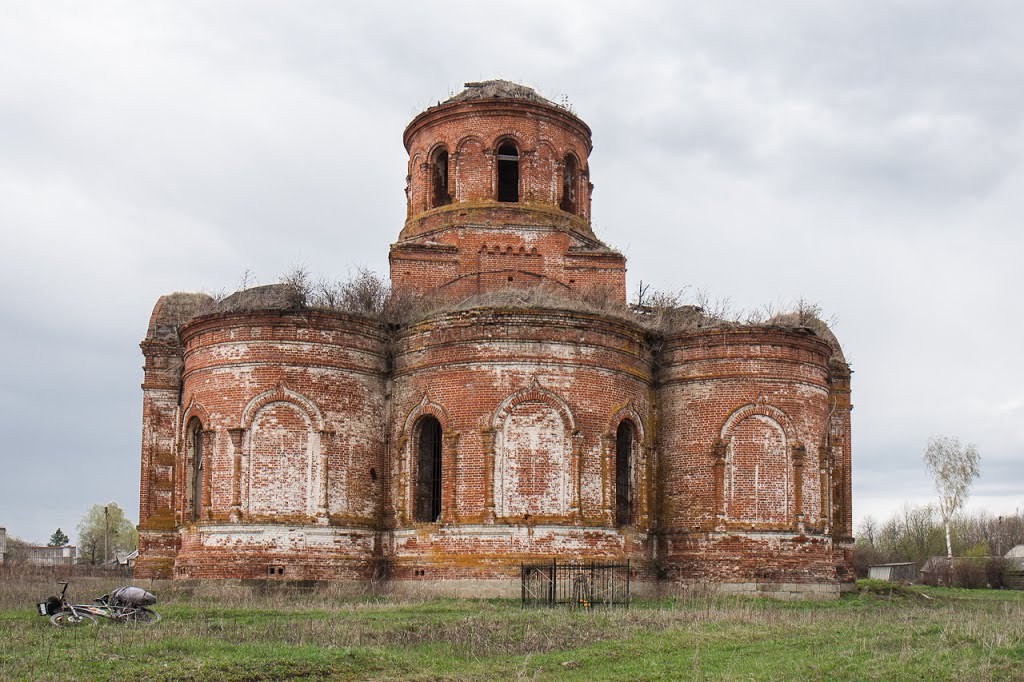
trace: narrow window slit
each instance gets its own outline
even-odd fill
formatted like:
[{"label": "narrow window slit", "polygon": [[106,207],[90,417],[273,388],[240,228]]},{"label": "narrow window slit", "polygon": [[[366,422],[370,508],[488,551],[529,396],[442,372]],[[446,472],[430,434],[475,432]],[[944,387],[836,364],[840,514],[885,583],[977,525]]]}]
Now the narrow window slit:
[{"label": "narrow window slit", "polygon": [[449,154],[445,148],[440,148],[433,153],[430,164],[431,176],[431,208],[447,205],[451,203],[451,199],[449,191]]},{"label": "narrow window slit", "polygon": [[632,461],[632,450],[635,430],[633,424],[628,421],[623,421],[618,427],[616,437],[615,470],[615,521],[617,526],[628,526],[631,521],[632,493],[631,479]]},{"label": "narrow window slit", "polygon": [[562,195],[560,206],[561,210],[574,214],[578,213],[577,212],[576,189],[577,185],[577,166],[575,157],[571,155],[567,155],[563,161]]}]

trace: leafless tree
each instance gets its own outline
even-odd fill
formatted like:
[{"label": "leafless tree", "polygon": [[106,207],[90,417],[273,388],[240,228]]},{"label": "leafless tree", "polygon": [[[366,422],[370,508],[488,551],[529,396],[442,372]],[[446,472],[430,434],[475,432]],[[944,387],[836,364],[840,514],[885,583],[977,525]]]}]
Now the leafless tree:
[{"label": "leafless tree", "polygon": [[867,515],[862,520],[859,529],[858,536],[865,540],[871,547],[875,546],[879,530],[879,524],[873,516]]},{"label": "leafless tree", "polygon": [[948,558],[953,558],[950,533],[950,521],[953,515],[964,506],[972,483],[980,474],[980,456],[974,444],[962,445],[957,437],[939,435],[930,438],[924,452],[924,460],[926,468],[933,480],[939,501],[939,512],[944,525]]}]

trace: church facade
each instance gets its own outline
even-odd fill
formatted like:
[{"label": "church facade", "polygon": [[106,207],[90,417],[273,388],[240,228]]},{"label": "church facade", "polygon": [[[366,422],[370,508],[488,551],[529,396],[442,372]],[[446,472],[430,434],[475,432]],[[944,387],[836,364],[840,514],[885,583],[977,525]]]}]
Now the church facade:
[{"label": "church facade", "polygon": [[521,561],[629,559],[637,589],[653,593],[709,584],[726,591],[832,597],[851,584],[850,370],[836,341],[823,325],[690,325],[654,332],[638,319],[565,305],[496,305],[485,302],[487,293],[542,288],[567,301],[597,292],[626,311],[625,258],[595,237],[590,224],[590,129],[579,117],[523,86],[501,81],[480,82],[412,119],[403,137],[409,155],[406,223],[390,251],[391,291],[439,301],[463,301],[400,325],[337,310],[258,304],[195,314],[196,294],[170,294],[157,301],[144,342],[143,431],[141,461],[140,552],[135,575],[151,578],[342,581],[421,593],[518,594]]}]

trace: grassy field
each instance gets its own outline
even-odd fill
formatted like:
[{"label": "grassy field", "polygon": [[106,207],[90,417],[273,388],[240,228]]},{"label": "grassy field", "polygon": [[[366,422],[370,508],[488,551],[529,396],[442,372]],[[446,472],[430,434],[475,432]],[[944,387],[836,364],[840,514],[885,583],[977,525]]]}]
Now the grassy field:
[{"label": "grassy field", "polygon": [[[747,599],[706,598],[637,602],[628,609],[579,611],[522,609],[513,601],[407,600],[282,593],[259,598],[229,593],[201,600],[178,588],[162,591],[157,609],[165,619],[154,626],[101,625],[62,631],[32,612],[35,601],[55,591],[52,581],[0,579],[0,679],[227,680],[325,679],[446,680],[562,679],[572,680],[1024,680],[1024,593],[919,588],[896,590],[862,582],[860,591],[835,602],[797,603]],[[78,601],[87,601],[115,584],[80,580],[68,593]]]}]

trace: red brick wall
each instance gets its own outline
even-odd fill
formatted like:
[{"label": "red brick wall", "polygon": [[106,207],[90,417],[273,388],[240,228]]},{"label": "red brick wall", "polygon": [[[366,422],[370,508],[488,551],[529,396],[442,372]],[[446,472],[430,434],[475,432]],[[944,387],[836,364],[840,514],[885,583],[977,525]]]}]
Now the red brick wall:
[{"label": "red brick wall", "polygon": [[149,321],[146,339],[140,344],[144,357],[144,367],[140,489],[139,558],[136,568],[139,577],[169,577],[179,543],[175,519],[174,492],[174,470],[178,459],[176,422],[179,414],[179,390],[183,349],[174,330],[176,321],[168,319],[176,294],[159,297]]},{"label": "red brick wall", "polygon": [[[641,579],[663,574],[674,581],[828,583],[848,579],[849,442],[848,369],[833,362],[830,346],[810,334],[758,328],[694,332],[668,338],[654,357],[647,336],[635,326],[594,315],[554,310],[478,309],[436,316],[397,332],[389,371],[382,329],[357,319],[317,312],[226,314],[204,317],[183,327],[184,381],[180,407],[163,406],[171,421],[147,423],[147,443],[161,440],[173,460],[167,476],[144,447],[144,480],[167,486],[173,520],[154,525],[160,516],[148,511],[142,524],[143,574],[183,577],[266,577],[269,566],[280,566],[288,579],[370,579],[386,560],[393,579],[511,578],[523,559],[631,557]],[[442,425],[442,509],[440,523],[414,523],[418,454],[417,426],[424,415],[435,416]],[[199,524],[192,524],[187,504],[183,428],[193,417],[202,421],[207,458]],[[615,528],[615,434],[624,418],[635,424],[630,524]],[[179,429],[166,448],[167,422]]]},{"label": "red brick wall", "polygon": [[370,580],[381,572],[380,547],[380,533],[369,529],[297,526],[284,524],[207,524],[184,528],[181,533],[181,548],[175,561],[173,577],[183,579]]}]

